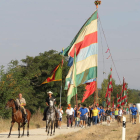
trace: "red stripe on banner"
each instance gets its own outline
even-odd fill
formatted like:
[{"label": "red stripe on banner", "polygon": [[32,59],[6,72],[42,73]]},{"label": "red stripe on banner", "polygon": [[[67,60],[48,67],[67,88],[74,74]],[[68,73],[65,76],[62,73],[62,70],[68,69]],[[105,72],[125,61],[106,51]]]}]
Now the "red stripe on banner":
[{"label": "red stripe on banner", "polygon": [[76,55],[78,55],[81,49],[89,46],[92,44],[97,43],[97,31],[95,32],[85,36],[83,41],[80,42],[76,44],[75,45],[72,49],[69,54],[71,57],[74,57],[74,50],[76,46]]}]

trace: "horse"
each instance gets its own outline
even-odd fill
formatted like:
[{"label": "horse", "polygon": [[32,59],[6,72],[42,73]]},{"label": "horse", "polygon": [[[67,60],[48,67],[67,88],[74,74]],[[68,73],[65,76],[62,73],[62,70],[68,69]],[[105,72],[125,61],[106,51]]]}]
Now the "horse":
[{"label": "horse", "polygon": [[[5,108],[8,109],[11,107],[12,109],[12,118],[10,130],[8,137],[9,138],[10,137],[12,128],[15,122],[19,123],[18,124],[18,129],[19,135],[18,133],[18,138],[20,138],[20,123],[22,124],[23,128],[23,134],[21,136],[24,136],[24,132],[25,126],[24,122],[25,120],[23,117],[23,115],[17,104],[14,99],[10,99],[6,104]],[[29,125],[31,114],[31,112],[27,109],[26,108],[27,116],[27,121],[28,119],[27,128],[27,136],[29,136]]]},{"label": "horse", "polygon": [[52,130],[54,127],[53,135],[55,135],[55,128],[56,114],[54,105],[54,101],[50,101],[50,104],[48,109],[46,113],[46,132],[48,132],[47,135],[49,135],[50,126],[51,124],[51,132],[50,136],[52,136]]}]

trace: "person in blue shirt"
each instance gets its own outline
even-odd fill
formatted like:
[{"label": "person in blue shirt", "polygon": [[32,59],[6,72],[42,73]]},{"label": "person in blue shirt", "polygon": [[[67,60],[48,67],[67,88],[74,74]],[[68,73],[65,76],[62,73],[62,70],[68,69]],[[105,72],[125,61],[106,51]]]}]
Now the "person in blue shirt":
[{"label": "person in blue shirt", "polygon": [[81,112],[80,117],[81,123],[81,127],[83,127],[83,129],[86,125],[85,121],[86,123],[86,115],[88,112],[88,111],[85,104],[84,103],[83,107],[82,107],[78,110]]},{"label": "person in blue shirt", "polygon": [[101,117],[100,118],[101,124],[102,124],[104,113],[105,113],[103,107],[101,105],[100,109],[100,113],[99,111]]},{"label": "person in blue shirt", "polygon": [[136,124],[136,121],[138,110],[135,103],[134,105],[133,103],[133,107],[130,107],[130,109],[132,113],[132,124]]}]

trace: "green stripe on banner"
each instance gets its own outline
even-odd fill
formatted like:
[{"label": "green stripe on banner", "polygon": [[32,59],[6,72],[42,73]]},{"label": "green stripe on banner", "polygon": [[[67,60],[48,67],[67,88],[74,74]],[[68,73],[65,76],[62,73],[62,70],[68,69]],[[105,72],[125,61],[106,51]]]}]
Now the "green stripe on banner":
[{"label": "green stripe on banner", "polygon": [[[94,67],[88,69],[80,74],[76,75],[76,82],[77,86],[78,86],[84,83],[85,81],[96,78],[97,76],[97,67],[98,66]],[[65,90],[69,89],[68,88],[68,85],[67,84],[69,80],[70,82],[71,78],[67,78],[65,84],[66,82],[65,86]]]},{"label": "green stripe on banner", "polygon": [[68,105],[71,101],[71,98],[77,94],[77,88],[75,87],[73,87],[72,92],[68,97],[67,95],[67,103]]}]

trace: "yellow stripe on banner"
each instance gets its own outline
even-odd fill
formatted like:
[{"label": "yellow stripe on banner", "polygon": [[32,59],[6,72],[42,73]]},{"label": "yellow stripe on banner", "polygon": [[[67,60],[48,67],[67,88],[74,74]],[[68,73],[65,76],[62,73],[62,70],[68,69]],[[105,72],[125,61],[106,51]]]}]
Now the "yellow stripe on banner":
[{"label": "yellow stripe on banner", "polygon": [[75,85],[70,85],[67,95],[68,97],[71,93],[72,95],[72,93],[74,86]]},{"label": "yellow stripe on banner", "polygon": [[[80,74],[81,73],[90,68],[97,66],[97,61],[98,55],[96,54],[91,56],[90,56],[83,60],[76,63],[76,75]],[[71,67],[66,78],[72,77],[71,76],[71,74],[73,70],[73,66],[71,66]]]},{"label": "yellow stripe on banner", "polygon": [[62,81],[62,79],[57,79],[59,80],[54,80],[47,82],[48,81],[41,83],[44,84],[49,83],[55,81]]},{"label": "yellow stripe on banner", "polygon": [[71,48],[69,52],[71,52],[72,49],[75,45],[76,44],[82,41],[83,41],[85,36],[95,32],[97,31],[97,20],[98,19],[94,20],[88,25],[87,25],[79,35],[76,41]]}]

